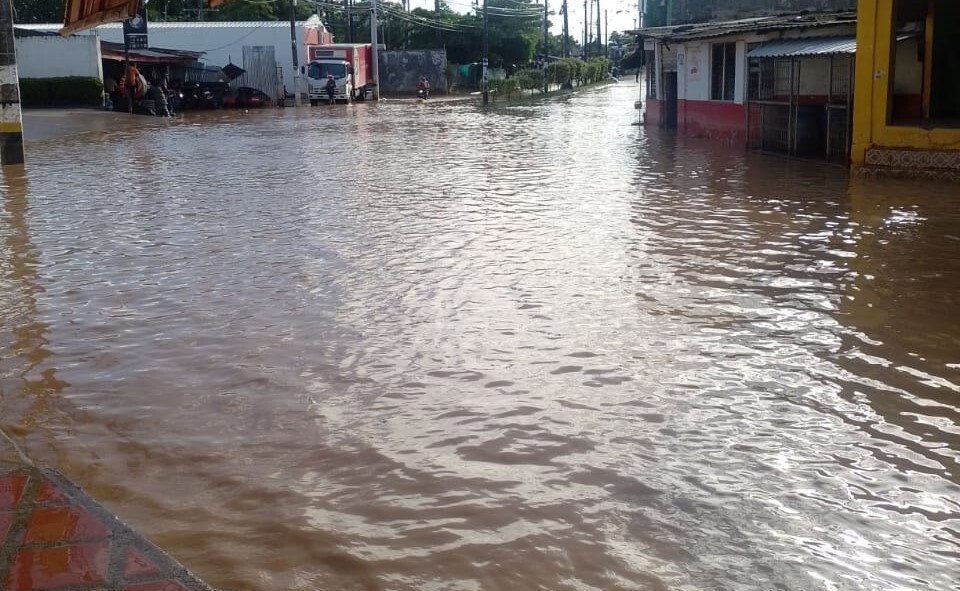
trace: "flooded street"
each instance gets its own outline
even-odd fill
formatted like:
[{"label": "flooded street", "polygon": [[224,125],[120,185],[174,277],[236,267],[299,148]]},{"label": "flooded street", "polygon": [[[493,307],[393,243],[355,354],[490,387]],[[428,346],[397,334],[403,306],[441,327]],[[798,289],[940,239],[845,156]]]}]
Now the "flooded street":
[{"label": "flooded street", "polygon": [[390,102],[346,107],[212,113],[172,121],[119,117],[89,132],[27,140],[27,171],[0,176],[0,424],[33,460],[59,470],[214,587],[236,591],[907,590],[960,590],[960,194],[956,186],[848,177],[846,170],[752,154],[634,126],[637,85],[627,83],[484,113],[478,104]]}]

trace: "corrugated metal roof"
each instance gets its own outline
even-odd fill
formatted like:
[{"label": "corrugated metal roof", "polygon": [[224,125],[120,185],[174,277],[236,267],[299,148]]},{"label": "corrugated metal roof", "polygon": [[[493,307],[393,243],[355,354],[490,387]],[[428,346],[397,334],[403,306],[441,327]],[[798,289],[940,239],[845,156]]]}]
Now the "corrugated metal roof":
[{"label": "corrugated metal roof", "polygon": [[[199,59],[203,54],[203,52],[198,52],[163,48],[151,47],[143,49],[130,49],[129,53],[134,60],[140,57],[155,59],[159,60],[166,59],[173,61],[191,61]],[[104,54],[109,53],[123,55],[124,51],[124,44],[105,41],[100,41],[101,50]]]},{"label": "corrugated metal roof", "polygon": [[728,21],[712,22],[647,28],[630,31],[640,37],[668,41],[680,41],[713,38],[748,33],[761,33],[841,25],[855,26],[857,14],[853,11],[835,11],[831,12],[805,13],[760,17]]},{"label": "corrugated metal roof", "polygon": [[760,46],[753,49],[747,53],[747,58],[797,57],[804,56],[825,56],[839,54],[850,54],[856,52],[856,37],[807,37],[805,38],[783,39],[769,41]]}]

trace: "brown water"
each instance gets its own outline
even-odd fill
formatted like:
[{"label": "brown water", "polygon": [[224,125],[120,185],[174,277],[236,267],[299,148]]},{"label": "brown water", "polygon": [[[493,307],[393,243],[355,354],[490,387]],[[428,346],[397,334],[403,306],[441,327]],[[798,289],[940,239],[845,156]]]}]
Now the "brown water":
[{"label": "brown water", "polygon": [[174,121],[134,118],[64,139],[33,139],[26,174],[6,173],[0,225],[0,423],[36,460],[61,470],[214,586],[237,590],[842,590],[960,589],[960,192],[956,186],[851,178],[839,169],[742,153],[633,127],[636,86],[625,84],[537,104],[484,112],[473,104],[407,103],[207,115]]}]

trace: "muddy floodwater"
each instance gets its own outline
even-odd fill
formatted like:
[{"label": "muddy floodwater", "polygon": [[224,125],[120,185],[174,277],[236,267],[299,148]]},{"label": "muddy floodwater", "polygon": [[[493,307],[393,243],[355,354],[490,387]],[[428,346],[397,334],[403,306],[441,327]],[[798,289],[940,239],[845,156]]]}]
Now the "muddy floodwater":
[{"label": "muddy floodwater", "polygon": [[172,120],[104,114],[86,128],[27,134],[28,167],[0,175],[0,425],[35,462],[58,469],[213,586],[236,591],[960,590],[960,191],[956,185],[850,177],[844,169],[759,155],[635,126],[638,86],[628,82],[530,104],[484,110],[475,102],[409,102],[200,114]]}]

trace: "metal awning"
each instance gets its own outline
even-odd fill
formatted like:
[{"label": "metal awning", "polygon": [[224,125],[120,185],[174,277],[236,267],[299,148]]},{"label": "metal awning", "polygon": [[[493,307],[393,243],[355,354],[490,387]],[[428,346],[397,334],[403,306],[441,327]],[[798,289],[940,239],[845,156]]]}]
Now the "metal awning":
[{"label": "metal awning", "polygon": [[747,58],[801,57],[808,56],[826,56],[840,54],[852,54],[856,52],[856,37],[812,37],[774,40],[767,42],[747,52]]},{"label": "metal awning", "polygon": [[159,48],[130,49],[125,55],[124,44],[100,41],[102,59],[118,61],[123,61],[128,54],[131,61],[139,63],[168,64],[187,64],[202,58],[203,52],[195,52],[180,50]]}]

